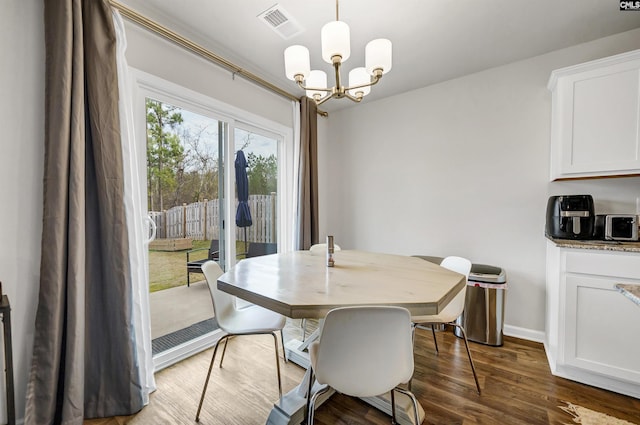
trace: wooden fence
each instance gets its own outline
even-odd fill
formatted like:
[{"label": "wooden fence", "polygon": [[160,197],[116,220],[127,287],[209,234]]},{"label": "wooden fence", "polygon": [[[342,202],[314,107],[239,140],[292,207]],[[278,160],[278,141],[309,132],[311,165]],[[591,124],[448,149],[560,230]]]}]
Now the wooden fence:
[{"label": "wooden fence", "polygon": [[[218,199],[213,199],[175,207],[161,212],[149,212],[150,216],[156,224],[157,228],[157,239],[188,238],[199,240],[220,239],[220,211]],[[277,242],[276,231],[276,205],[277,201],[276,192],[269,195],[250,195],[248,202],[253,224],[247,228],[236,228],[236,239],[244,241],[246,229],[247,242]],[[233,216],[235,217],[235,208]]]}]

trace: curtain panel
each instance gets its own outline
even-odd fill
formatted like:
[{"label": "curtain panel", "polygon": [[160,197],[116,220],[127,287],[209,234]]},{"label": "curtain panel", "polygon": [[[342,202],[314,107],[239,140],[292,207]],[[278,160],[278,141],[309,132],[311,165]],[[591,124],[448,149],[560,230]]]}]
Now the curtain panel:
[{"label": "curtain panel", "polygon": [[[125,54],[127,45],[124,21],[117,10],[113,10],[113,18],[117,42],[117,60],[119,95],[119,112],[124,175],[124,200],[129,239],[129,261],[132,278],[132,310],[133,332],[136,349],[136,355],[142,386],[141,391],[144,404],[147,405],[149,401],[149,394],[156,389],[152,351],[152,343],[150,309],[149,278],[147,249],[149,229],[147,225],[150,221],[147,211],[145,186],[146,178],[146,167],[145,144],[136,141],[134,121],[135,99],[134,80],[129,70]],[[141,144],[145,147],[140,151]]]},{"label": "curtain panel", "polygon": [[297,249],[309,249],[311,245],[318,243],[319,239],[318,198],[318,169],[317,146],[317,105],[313,99],[303,96],[300,100],[300,147],[298,163],[298,209]]},{"label": "curtain panel", "polygon": [[116,66],[116,43],[111,8],[106,0],[44,0],[46,58],[44,191],[42,249],[39,298],[36,316],[33,355],[27,391],[25,424],[83,424],[83,418],[132,414],[143,407],[131,325],[131,277],[129,261],[127,227],[123,199],[123,169],[118,112],[118,86]]}]

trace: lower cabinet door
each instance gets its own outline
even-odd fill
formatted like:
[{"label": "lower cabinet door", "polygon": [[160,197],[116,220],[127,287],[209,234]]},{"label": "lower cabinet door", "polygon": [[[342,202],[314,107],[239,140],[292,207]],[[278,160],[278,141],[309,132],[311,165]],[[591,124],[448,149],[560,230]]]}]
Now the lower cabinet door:
[{"label": "lower cabinet door", "polygon": [[625,279],[566,273],[566,287],[565,336],[564,358],[565,364],[634,383],[640,383],[640,308],[615,289],[615,283],[624,283]]}]

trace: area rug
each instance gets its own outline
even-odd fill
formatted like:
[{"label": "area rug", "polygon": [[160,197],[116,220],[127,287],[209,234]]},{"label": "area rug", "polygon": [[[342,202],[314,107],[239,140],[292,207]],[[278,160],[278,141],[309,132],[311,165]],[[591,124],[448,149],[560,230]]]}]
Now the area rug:
[{"label": "area rug", "polygon": [[[640,425],[613,417],[606,414],[595,411],[567,402],[567,406],[557,406],[561,409],[569,414],[573,417],[573,423],[576,423],[584,425]],[[565,425],[571,425],[570,423]]]}]

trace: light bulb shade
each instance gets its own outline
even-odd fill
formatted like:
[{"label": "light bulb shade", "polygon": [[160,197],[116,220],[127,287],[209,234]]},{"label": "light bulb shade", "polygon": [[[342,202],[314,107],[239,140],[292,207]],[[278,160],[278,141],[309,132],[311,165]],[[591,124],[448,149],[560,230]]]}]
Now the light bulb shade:
[{"label": "light bulb shade", "polygon": [[306,79],[310,72],[310,58],[308,49],[306,47],[299,45],[293,45],[284,50],[285,70],[286,77],[295,81],[295,76],[301,74]]},{"label": "light bulb shade", "polygon": [[[353,69],[349,73],[349,87],[365,84],[371,83],[371,76],[364,67],[358,67]],[[355,97],[358,92],[362,92],[362,96],[365,96],[370,93],[372,87],[369,86],[365,87],[355,89],[348,90],[349,94]]]},{"label": "light bulb shade", "polygon": [[345,23],[341,21],[333,21],[324,25],[321,30],[321,34],[322,56],[324,61],[331,64],[333,56],[338,55],[342,57],[341,61],[344,62],[350,57],[350,33],[349,26]]},{"label": "light bulb shade", "polygon": [[[312,70],[309,75],[305,82],[305,86],[313,88],[327,88],[327,75],[324,71],[318,70]],[[306,95],[312,99],[316,93],[322,97],[325,96],[327,92],[314,90],[306,90]]]},{"label": "light bulb shade", "polygon": [[371,41],[366,45],[365,52],[365,66],[368,73],[373,75],[373,71],[376,69],[381,69],[383,74],[387,73],[392,68],[392,44],[390,40],[386,39],[376,39]]}]

